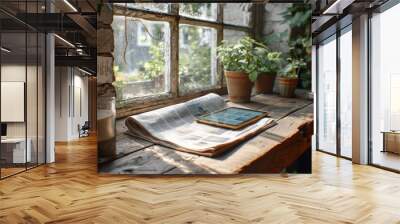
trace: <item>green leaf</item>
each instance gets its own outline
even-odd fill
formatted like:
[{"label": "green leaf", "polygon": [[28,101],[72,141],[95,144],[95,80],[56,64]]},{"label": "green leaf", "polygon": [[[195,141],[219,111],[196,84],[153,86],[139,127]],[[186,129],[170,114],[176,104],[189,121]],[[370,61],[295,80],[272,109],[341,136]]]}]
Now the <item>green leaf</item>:
[{"label": "green leaf", "polygon": [[253,72],[249,74],[249,77],[252,82],[255,82],[256,81],[258,77],[258,73],[257,72]]}]

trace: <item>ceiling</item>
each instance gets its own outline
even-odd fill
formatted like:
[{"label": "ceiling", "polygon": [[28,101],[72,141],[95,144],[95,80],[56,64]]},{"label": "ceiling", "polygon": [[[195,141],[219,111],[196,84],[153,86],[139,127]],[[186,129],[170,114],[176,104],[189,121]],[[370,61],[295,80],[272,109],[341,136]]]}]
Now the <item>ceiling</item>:
[{"label": "ceiling", "polygon": [[[46,32],[58,34],[55,40],[56,65],[63,65],[84,66],[92,71],[96,71],[96,49],[97,45],[96,38],[96,27],[97,23],[96,4],[96,0],[0,0],[0,28],[3,34],[2,40],[2,45],[12,50],[8,55],[10,59],[17,58],[27,54],[34,55],[37,50],[36,45],[29,43],[33,36],[28,32],[37,32],[42,33]],[[25,32],[27,32],[27,38],[25,38]],[[28,41],[28,45],[24,42]],[[27,47],[25,52],[25,45]]]},{"label": "ceiling", "polygon": [[389,0],[328,0],[330,1],[322,0],[317,0],[314,8],[313,15],[312,29],[313,37],[313,42],[316,43],[321,39],[323,39],[335,32],[336,32],[336,29],[341,29],[343,25],[345,25],[349,23],[353,17],[356,17],[363,13],[373,10],[387,2]]}]

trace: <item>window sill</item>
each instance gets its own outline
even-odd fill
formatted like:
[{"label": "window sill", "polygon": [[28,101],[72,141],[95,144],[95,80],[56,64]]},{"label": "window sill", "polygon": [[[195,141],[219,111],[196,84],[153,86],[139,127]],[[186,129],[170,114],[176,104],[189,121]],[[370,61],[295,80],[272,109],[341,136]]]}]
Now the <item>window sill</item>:
[{"label": "window sill", "polygon": [[167,106],[179,103],[210,93],[214,93],[218,94],[223,95],[227,94],[227,90],[225,86],[224,88],[213,89],[205,90],[176,97],[173,97],[171,93],[165,94],[139,98],[130,100],[123,105],[117,106],[117,119],[127,117],[132,115],[141,113],[156,109]]}]

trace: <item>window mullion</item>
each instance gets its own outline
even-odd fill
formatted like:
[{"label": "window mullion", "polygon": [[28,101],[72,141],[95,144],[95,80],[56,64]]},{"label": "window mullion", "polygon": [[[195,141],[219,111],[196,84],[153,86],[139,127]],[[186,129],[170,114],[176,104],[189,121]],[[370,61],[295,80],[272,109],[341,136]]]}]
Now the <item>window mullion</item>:
[{"label": "window mullion", "polygon": [[184,17],[180,17],[179,22],[180,24],[184,24],[198,26],[213,28],[218,29],[218,28],[223,26],[223,25],[217,22],[196,19],[192,18]]},{"label": "window mullion", "polygon": [[[222,89],[223,87],[223,80],[224,78],[222,62],[221,64],[220,61],[217,56],[217,75],[219,75],[219,84]],[[224,24],[222,26],[217,28],[217,46],[218,46],[222,43],[223,37]],[[217,22],[223,24],[223,4],[218,4],[217,15]]]},{"label": "window mullion", "polygon": [[177,16],[170,24],[170,77],[170,81],[171,91],[172,97],[178,97],[179,95],[179,17]]},{"label": "window mullion", "polygon": [[173,21],[175,16],[164,13],[153,12],[151,11],[146,11],[138,9],[134,9],[126,8],[119,6],[114,6],[113,12],[114,16],[124,16],[149,20],[152,21],[169,21],[169,22]]},{"label": "window mullion", "polygon": [[172,3],[170,6],[170,14],[177,16],[179,15],[179,4],[177,3]]},{"label": "window mullion", "polygon": [[217,13],[217,22],[223,24],[223,4],[218,4]]}]

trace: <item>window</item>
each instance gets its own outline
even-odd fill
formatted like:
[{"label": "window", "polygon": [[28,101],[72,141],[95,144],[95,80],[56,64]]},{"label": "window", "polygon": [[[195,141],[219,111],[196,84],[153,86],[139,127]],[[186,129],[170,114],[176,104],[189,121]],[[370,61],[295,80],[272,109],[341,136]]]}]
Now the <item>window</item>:
[{"label": "window", "polygon": [[340,35],[334,35],[319,43],[317,50],[316,64],[318,69],[317,74],[317,124],[317,149],[326,152],[348,159],[352,159],[352,81],[353,77],[352,66],[352,25],[350,24],[338,32]]},{"label": "window", "polygon": [[[115,45],[114,54],[114,71],[116,79],[115,85],[118,92],[117,97],[120,102],[129,99],[151,95],[160,94],[168,92],[168,88],[166,80],[169,76],[169,24],[166,22],[156,22],[128,17],[120,16],[114,16],[113,26],[115,43],[120,43]],[[125,18],[127,21],[125,28]]]},{"label": "window", "polygon": [[136,34],[137,41],[137,45],[140,47],[150,47],[154,42],[163,38],[164,28],[165,23],[161,22],[151,22],[143,21],[138,20],[137,27],[137,36]]},{"label": "window", "polygon": [[340,39],[340,137],[340,155],[349,158],[353,157],[352,156],[352,38],[351,25],[342,32]]},{"label": "window", "polygon": [[336,126],[336,78],[337,73],[336,68],[336,36],[334,36],[321,44],[318,49],[318,97],[318,137],[318,149],[331,153],[336,154],[336,136],[337,131]]},{"label": "window", "polygon": [[147,31],[147,26],[148,27],[152,26],[147,23],[148,24],[143,24],[139,23],[141,24],[137,24],[137,45],[141,47],[147,47],[151,45],[151,37],[149,33],[152,31],[148,30]]},{"label": "window", "polygon": [[[7,26],[0,28],[0,93],[1,131],[2,139],[6,138],[10,143],[0,145],[0,179],[10,176],[45,163],[46,153],[45,141],[46,137],[45,125],[46,115],[45,95],[46,91],[45,85],[46,35],[37,30],[24,26]],[[38,1],[27,3],[22,1],[17,5],[22,9],[19,15],[23,17],[27,13],[34,13],[43,12],[39,6],[43,4],[43,1]],[[14,18],[8,17],[10,16],[0,11],[0,17],[14,25]]]},{"label": "window", "polygon": [[[173,4],[135,3],[114,3],[114,18],[112,26],[114,33],[114,72],[116,79],[114,83],[117,91],[117,108],[127,108],[133,111],[135,107],[143,107],[143,99],[151,103],[169,100],[182,96],[189,97],[193,96],[200,92],[215,91],[224,91],[222,70],[217,58],[216,48],[224,39],[233,42],[254,32],[251,24],[252,14],[251,4],[186,3]],[[236,8],[235,15],[225,16],[226,24],[223,20],[224,7]]]},{"label": "window", "polygon": [[[400,5],[398,4],[381,13],[374,14],[371,20],[371,53],[371,64],[372,68],[370,81],[371,85],[370,102],[370,118],[371,124],[370,126],[372,154],[371,155],[373,164],[396,170],[400,170],[400,161],[399,150],[400,135],[396,134],[392,135],[390,133],[385,136],[383,132],[400,131],[400,105],[399,101],[400,91],[400,69],[398,57],[398,52],[400,52],[400,32],[396,28],[400,19]],[[385,141],[384,137],[389,137]]]},{"label": "window", "polygon": [[187,48],[187,47],[189,44],[189,35],[190,33],[188,32],[188,28],[187,26],[185,27],[181,27],[179,30],[179,40],[180,48]]},{"label": "window", "polygon": [[124,8],[125,4],[128,8],[137,9],[149,11],[160,12],[168,12],[169,6],[171,4],[165,3],[113,3],[116,5],[123,6]]},{"label": "window", "polygon": [[179,14],[187,17],[205,20],[209,20],[213,21],[217,20],[217,4],[215,3],[183,3],[179,4]]},{"label": "window", "polygon": [[180,25],[179,28],[183,36],[187,38],[187,42],[183,41],[180,45],[179,52],[179,91],[183,94],[191,90],[196,90],[215,87],[218,83],[216,67],[217,67],[216,60],[216,31],[215,29],[196,26],[188,25]]}]

